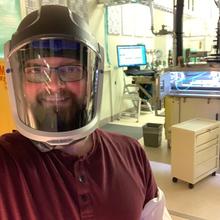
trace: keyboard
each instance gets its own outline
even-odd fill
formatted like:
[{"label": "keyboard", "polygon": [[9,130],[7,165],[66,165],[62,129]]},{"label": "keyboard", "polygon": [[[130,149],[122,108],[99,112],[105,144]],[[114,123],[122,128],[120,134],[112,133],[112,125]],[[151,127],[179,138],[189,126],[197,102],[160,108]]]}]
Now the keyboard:
[{"label": "keyboard", "polygon": [[126,70],[124,71],[127,76],[154,76],[155,73],[157,73],[153,70],[149,70],[145,69],[143,70]]}]

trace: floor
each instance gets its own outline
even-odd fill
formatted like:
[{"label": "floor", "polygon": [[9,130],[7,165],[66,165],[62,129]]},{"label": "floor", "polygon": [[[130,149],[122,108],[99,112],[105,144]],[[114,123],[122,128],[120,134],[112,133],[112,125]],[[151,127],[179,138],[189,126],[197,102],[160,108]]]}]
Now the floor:
[{"label": "floor", "polygon": [[[179,181],[176,183],[172,183],[170,160],[170,148],[167,147],[167,142],[164,136],[164,128],[163,130],[162,137],[162,142],[160,147],[144,147],[147,153],[149,159],[151,163],[152,169],[156,179],[159,186],[164,192],[166,197],[167,207],[171,215],[173,220],[220,220],[220,173],[217,173],[216,176],[210,176],[195,184],[194,189],[189,189],[187,183]],[[153,113],[147,112],[143,112],[140,119],[138,123],[137,123],[135,118],[128,117],[124,117],[110,123],[125,125],[142,127],[145,124],[150,122],[155,123],[164,123],[165,117],[157,116]],[[138,141],[144,146],[143,137]]]}]

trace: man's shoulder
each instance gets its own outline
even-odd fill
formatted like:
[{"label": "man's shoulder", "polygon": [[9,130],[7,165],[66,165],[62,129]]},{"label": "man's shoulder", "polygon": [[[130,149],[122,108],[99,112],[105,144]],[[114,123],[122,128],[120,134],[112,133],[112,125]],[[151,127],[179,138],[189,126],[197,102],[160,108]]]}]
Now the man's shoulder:
[{"label": "man's shoulder", "polygon": [[0,171],[2,166],[2,170],[5,167],[10,167],[13,171],[13,168],[16,163],[16,166],[20,166],[23,164],[28,163],[39,154],[32,142],[27,138],[22,135],[19,132],[15,131],[14,132],[5,134],[1,136],[0,137]]},{"label": "man's shoulder", "polygon": [[107,131],[103,129],[96,129],[96,132],[95,130],[96,135],[100,136],[106,139],[109,139],[115,142],[122,141],[122,143],[125,143],[130,142],[136,144],[138,144],[138,141],[132,137],[128,136],[118,133],[117,133],[113,131]]},{"label": "man's shoulder", "polygon": [[0,138],[0,143],[7,143],[9,144],[14,142],[15,141],[19,141],[27,139],[18,132],[19,131],[14,130],[10,133],[6,133],[1,135]]},{"label": "man's shoulder", "polygon": [[104,145],[109,148],[117,148],[117,150],[119,150],[129,152],[131,153],[133,151],[143,151],[143,149],[138,141],[132,137],[131,137],[121,134],[113,132],[106,131],[101,129],[97,129],[95,132],[96,138],[97,139]]},{"label": "man's shoulder", "polygon": [[12,151],[15,152],[21,148],[23,148],[31,143],[30,140],[22,135],[17,131],[12,131],[11,133],[7,133],[0,136],[0,150],[3,150],[8,152]]},{"label": "man's shoulder", "polygon": [[[144,149],[141,145],[136,139],[120,134],[112,132],[104,131],[99,129],[95,131],[96,137],[97,140],[98,138],[97,146],[98,144],[103,151],[103,154],[109,154],[111,158],[114,158],[115,162],[115,163],[119,162],[119,164],[123,163],[127,165],[125,166],[130,169],[134,169],[139,172],[144,173],[148,168],[149,170],[149,161],[146,154]],[[148,166],[146,170],[145,168]]]}]

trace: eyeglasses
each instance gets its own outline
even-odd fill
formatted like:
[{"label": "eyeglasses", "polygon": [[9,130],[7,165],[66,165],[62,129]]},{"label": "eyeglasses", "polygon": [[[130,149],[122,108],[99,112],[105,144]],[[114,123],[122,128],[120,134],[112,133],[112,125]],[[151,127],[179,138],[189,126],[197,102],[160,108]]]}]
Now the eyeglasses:
[{"label": "eyeglasses", "polygon": [[64,66],[61,66],[53,68],[52,67],[42,66],[37,66],[25,67],[24,69],[26,80],[30,82],[36,83],[40,83],[47,82],[51,80],[51,73],[57,73],[58,76],[61,81],[66,82],[73,82],[78,81],[83,79],[84,75],[83,70],[83,66],[81,65],[68,65]]}]

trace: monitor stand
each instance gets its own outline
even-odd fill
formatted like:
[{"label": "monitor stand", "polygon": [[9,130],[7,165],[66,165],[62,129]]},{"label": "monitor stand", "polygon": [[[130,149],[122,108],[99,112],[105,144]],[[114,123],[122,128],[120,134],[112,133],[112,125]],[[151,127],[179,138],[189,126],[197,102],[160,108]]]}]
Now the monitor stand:
[{"label": "monitor stand", "polygon": [[136,72],[140,71],[140,66],[130,66],[132,67],[127,67],[126,71],[125,69],[124,71],[126,75],[134,75],[134,73],[138,73]]},{"label": "monitor stand", "polygon": [[139,71],[140,70],[140,66],[129,66],[131,67],[127,67],[127,71],[130,72],[135,71]]}]

